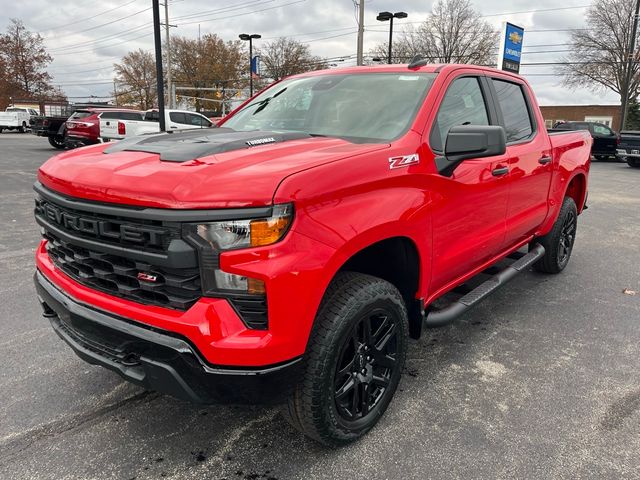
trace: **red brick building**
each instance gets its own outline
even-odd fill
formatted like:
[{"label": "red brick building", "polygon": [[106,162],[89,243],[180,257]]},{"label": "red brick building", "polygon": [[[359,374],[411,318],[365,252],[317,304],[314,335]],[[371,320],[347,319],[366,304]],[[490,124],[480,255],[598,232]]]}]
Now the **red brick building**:
[{"label": "red brick building", "polygon": [[545,121],[546,127],[550,128],[558,122],[563,121],[586,121],[602,123],[612,128],[618,132],[620,128],[620,121],[621,109],[620,105],[567,105],[563,106],[541,106],[541,111]]}]

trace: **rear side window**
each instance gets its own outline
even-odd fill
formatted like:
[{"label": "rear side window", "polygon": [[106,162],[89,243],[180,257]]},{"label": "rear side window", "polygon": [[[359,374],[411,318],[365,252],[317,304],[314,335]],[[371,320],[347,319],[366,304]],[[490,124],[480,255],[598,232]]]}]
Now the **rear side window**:
[{"label": "rear side window", "polygon": [[129,120],[141,120],[143,117],[141,113],[135,112],[113,112],[103,112],[101,115],[101,119],[108,119]]},{"label": "rear side window", "polygon": [[171,112],[170,115],[170,120],[173,122],[181,124],[187,124],[187,122],[185,113],[179,112]]},{"label": "rear side window", "polygon": [[529,138],[533,132],[533,127],[526,99],[522,88],[520,85],[502,80],[492,79],[493,84],[496,92],[499,105],[503,115],[507,143],[520,141]]},{"label": "rear side window", "polygon": [[193,114],[188,114],[188,119],[190,124],[196,126],[201,126],[208,127],[210,126],[210,122],[205,118],[199,115]]},{"label": "rear side window", "polygon": [[88,117],[92,115],[92,112],[88,111],[77,111],[73,113],[73,115],[69,118],[72,119],[80,119]]},{"label": "rear side window", "polygon": [[611,130],[607,127],[603,125],[598,124],[594,124],[593,127],[594,133],[601,135],[609,136],[613,136],[614,134],[612,130]]},{"label": "rear side window", "polygon": [[454,80],[448,89],[443,99],[430,135],[430,143],[433,150],[439,152],[443,152],[448,131],[454,126],[461,125],[489,125],[489,119],[485,102],[478,79],[474,77],[465,77]]}]

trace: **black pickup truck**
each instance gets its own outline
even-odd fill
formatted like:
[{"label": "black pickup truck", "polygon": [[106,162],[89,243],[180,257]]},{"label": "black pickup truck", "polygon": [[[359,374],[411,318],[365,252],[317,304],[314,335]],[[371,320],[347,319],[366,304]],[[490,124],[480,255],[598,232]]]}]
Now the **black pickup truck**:
[{"label": "black pickup truck", "polygon": [[630,167],[640,168],[640,131],[622,131],[620,144],[618,146],[617,153],[618,157],[626,161]]},{"label": "black pickup truck", "polygon": [[65,144],[66,128],[65,123],[68,118],[73,112],[68,115],[58,116],[43,116],[33,117],[31,120],[31,130],[33,134],[43,137],[48,137],[48,140],[52,147],[59,149],[65,149]]},{"label": "black pickup truck", "polygon": [[595,160],[605,160],[609,158],[613,158],[617,160],[622,160],[617,154],[617,149],[620,142],[620,135],[607,126],[596,122],[568,121],[558,123],[554,126],[553,131],[580,130],[585,130],[589,131],[593,139],[592,156]]}]

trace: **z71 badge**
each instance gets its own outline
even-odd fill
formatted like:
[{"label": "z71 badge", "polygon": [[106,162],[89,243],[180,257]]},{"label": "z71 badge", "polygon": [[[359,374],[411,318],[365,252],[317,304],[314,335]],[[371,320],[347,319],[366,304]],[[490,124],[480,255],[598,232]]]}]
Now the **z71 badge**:
[{"label": "z71 badge", "polygon": [[406,167],[419,163],[419,154],[411,154],[413,155],[398,156],[389,158],[389,168],[394,169]]}]

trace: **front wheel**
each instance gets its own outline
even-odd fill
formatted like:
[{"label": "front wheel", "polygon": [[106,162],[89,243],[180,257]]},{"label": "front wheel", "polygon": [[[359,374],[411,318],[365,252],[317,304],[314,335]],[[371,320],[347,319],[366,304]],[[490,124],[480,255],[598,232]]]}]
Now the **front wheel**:
[{"label": "front wheel", "polygon": [[640,168],[640,159],[639,159],[628,157],[627,159],[627,163],[630,167],[639,168]]},{"label": "front wheel", "polygon": [[338,274],[327,290],[316,319],[305,357],[306,365],[303,379],[293,392],[283,410],[284,417],[296,428],[308,436],[328,446],[340,446],[358,439],[368,432],[380,419],[390,402],[399,383],[405,360],[408,338],[408,319],[405,304],[398,290],[390,283],[378,278],[358,273],[344,272]]},{"label": "front wheel", "polygon": [[545,249],[545,255],[534,264],[534,269],[541,272],[548,273],[560,273],[567,265],[570,258],[575,240],[577,228],[577,208],[574,200],[570,197],[565,197],[558,216],[551,231],[546,235],[537,240]]}]

